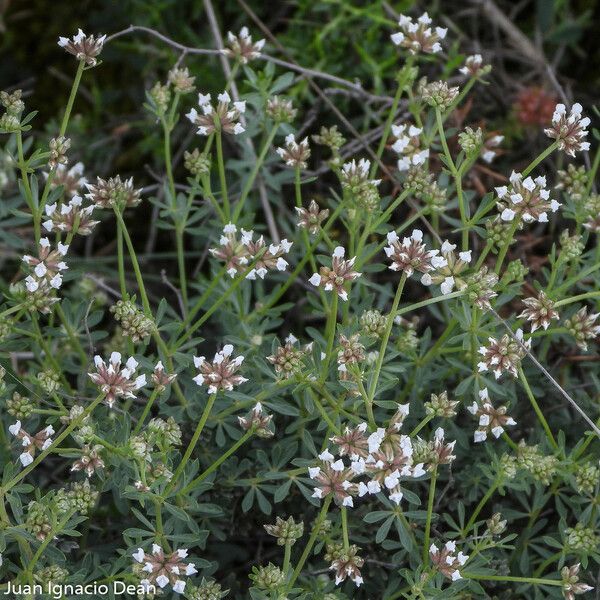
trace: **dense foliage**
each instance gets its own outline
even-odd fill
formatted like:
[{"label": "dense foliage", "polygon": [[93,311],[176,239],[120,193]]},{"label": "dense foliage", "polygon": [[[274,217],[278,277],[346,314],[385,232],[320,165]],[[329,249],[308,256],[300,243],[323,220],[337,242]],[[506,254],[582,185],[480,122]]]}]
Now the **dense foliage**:
[{"label": "dense foliage", "polygon": [[[493,113],[493,98],[503,95],[494,52],[475,54],[443,14],[394,15],[391,6],[369,10],[342,2],[340,14],[298,55],[306,7],[297,6],[297,24],[266,42],[245,27],[222,35],[215,21],[203,48],[187,34],[177,39],[140,23],[106,36],[81,32],[59,39],[54,54],[69,58],[73,82],[56,119],[14,86],[1,93],[0,229],[2,249],[0,324],[0,458],[3,468],[0,490],[0,587],[20,598],[50,598],[53,584],[68,598],[86,597],[75,586],[94,585],[93,597],[119,597],[115,582],[133,586],[132,597],[241,598],[568,598],[591,593],[600,560],[598,361],[600,274],[597,112],[588,98],[571,102],[552,73],[553,86],[522,85],[508,121]],[[119,66],[135,78],[135,40],[143,39],[152,67],[107,101],[115,124],[107,137],[97,98],[104,98],[98,73]],[[328,43],[328,33],[368,14],[358,61],[346,64],[349,49]],[[559,25],[584,26],[557,2],[555,10],[536,16],[547,24],[547,44],[576,45],[579,36],[565,37]],[[524,37],[519,40],[532,61],[545,57]]]}]

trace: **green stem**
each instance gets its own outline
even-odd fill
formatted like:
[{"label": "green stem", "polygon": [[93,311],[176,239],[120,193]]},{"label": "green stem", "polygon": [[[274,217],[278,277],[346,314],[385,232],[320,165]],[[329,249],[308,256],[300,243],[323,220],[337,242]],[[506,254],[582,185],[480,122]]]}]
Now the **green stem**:
[{"label": "green stem", "polygon": [[523,178],[527,177],[535,167],[554,151],[558,146],[558,141],[556,141],[548,147],[541,153],[523,170],[522,174]]},{"label": "green stem", "polygon": [[121,211],[116,206],[114,211],[128,249],[133,266],[137,282],[141,297],[144,312],[146,316],[152,318],[152,314],[143,279],[133,244],[123,219]]},{"label": "green stem", "polygon": [[236,277],[231,285],[203,315],[202,317],[191,326],[188,329],[175,343],[175,348],[178,348],[221,306],[241,284],[246,279],[246,275],[253,269],[255,264],[260,260],[266,249],[263,249],[263,251],[259,252],[248,266],[245,271],[241,273]]},{"label": "green stem", "polygon": [[521,577],[515,576],[495,575],[479,574],[462,572],[461,575],[464,579],[468,579],[484,581],[497,581],[504,582],[527,583],[537,585],[562,586],[563,582],[559,580],[554,580],[537,578]]},{"label": "green stem", "polygon": [[123,235],[122,221],[117,219],[117,250],[118,272],[121,296],[124,300],[127,296],[127,292],[125,275],[124,258]]},{"label": "green stem", "polygon": [[433,413],[429,415],[425,416],[414,429],[410,432],[409,437],[412,438],[418,434],[426,424],[428,424],[434,417]]},{"label": "green stem", "polygon": [[471,515],[470,519],[465,526],[462,532],[463,539],[468,533],[471,529],[476,521],[481,511],[486,504],[498,488],[501,482],[501,479],[496,479],[486,493],[482,498]]},{"label": "green stem", "polygon": [[244,444],[251,438],[254,433],[254,429],[249,429],[245,434],[203,472],[179,492],[177,494],[183,496],[194,489],[194,488],[213,472],[222,464]]},{"label": "green stem", "polygon": [[429,490],[427,512],[424,537],[424,543],[422,553],[422,560],[425,565],[429,565],[430,534],[434,500],[437,475],[437,466],[434,466],[431,476]]},{"label": "green stem", "polygon": [[325,353],[325,357],[323,361],[320,379],[322,382],[326,380],[331,359],[337,325],[338,301],[338,293],[334,290],[328,319],[326,329],[326,340],[327,340]]},{"label": "green stem", "polygon": [[228,222],[230,219],[230,209],[227,186],[223,153],[222,140],[222,133],[219,129],[216,134],[216,142],[218,166],[221,190],[221,196],[223,205],[224,215]]},{"label": "green stem", "polygon": [[544,416],[532,392],[524,372],[520,365],[518,369],[520,379],[538,419],[545,431],[548,439],[552,447],[556,450],[558,449],[558,445]]},{"label": "green stem", "polygon": [[27,569],[23,574],[29,578],[34,572],[34,568],[49,543],[56,538],[56,537],[66,526],[71,517],[75,514],[76,510],[72,508],[66,515],[57,525],[45,538],[29,562],[28,561]]},{"label": "green stem", "polygon": [[349,541],[348,526],[347,511],[346,507],[342,506],[340,510],[341,514],[342,530],[343,536],[344,550],[347,552],[350,546]]},{"label": "green stem", "polygon": [[369,402],[372,403],[375,396],[378,381],[384,360],[386,350],[389,340],[391,332],[397,312],[399,304],[407,277],[406,273],[403,273],[397,288],[390,312],[387,317],[385,330],[382,339],[376,364],[369,388]]},{"label": "green stem", "polygon": [[162,494],[163,499],[168,497],[170,492],[173,490],[176,484],[192,454],[195,448],[204,427],[207,421],[215,401],[217,393],[209,395],[207,403],[189,444],[180,463],[179,464],[172,478]]},{"label": "green stem", "polygon": [[500,251],[497,258],[495,268],[495,273],[499,274],[502,266],[509,247],[513,240],[515,234],[517,230],[519,223],[519,218],[515,216],[510,229],[507,234],[506,241]]},{"label": "green stem", "polygon": [[600,291],[598,290],[585,293],[561,300],[555,303],[555,308],[566,305],[583,300],[591,298],[595,298],[600,296]]},{"label": "green stem", "polygon": [[158,389],[160,388],[155,388],[152,393],[146,404],[142,413],[131,435],[132,437],[137,435],[139,433],[143,426],[146,418],[150,412],[155,400],[158,395]]},{"label": "green stem", "polygon": [[65,135],[75,99],[80,83],[85,64],[84,60],[79,62],[77,71],[74,79],[65,111],[59,133],[59,137]]},{"label": "green stem", "polygon": [[241,193],[240,198],[235,208],[233,215],[233,222],[236,223],[240,216],[248,196],[252,188],[259,171],[264,161],[268,151],[278,130],[279,125],[277,122],[272,128],[268,135],[264,144],[259,154],[254,163],[254,166],[244,187]]},{"label": "green stem", "polygon": [[[406,82],[404,77],[398,77],[398,85],[384,127],[382,135],[376,154],[377,159],[373,161],[370,172],[369,177],[373,178],[375,174],[377,167],[387,143],[392,125],[397,112],[399,103],[405,87]],[[414,59],[413,55],[410,55],[404,68],[409,70]]]},{"label": "green stem", "polygon": [[328,495],[325,500],[319,513],[308,541],[288,583],[284,595],[286,597],[292,588],[302,569],[313,547],[327,513],[333,496]]}]

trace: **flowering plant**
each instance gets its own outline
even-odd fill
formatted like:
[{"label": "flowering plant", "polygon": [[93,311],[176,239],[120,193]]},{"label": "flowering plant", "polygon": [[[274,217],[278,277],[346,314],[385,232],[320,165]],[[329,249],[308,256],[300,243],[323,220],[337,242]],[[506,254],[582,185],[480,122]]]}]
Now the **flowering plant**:
[{"label": "flowering plant", "polygon": [[[0,212],[8,254],[2,268],[0,375],[2,481],[0,485],[0,585],[30,599],[35,582],[131,583],[139,598],[176,597],[204,600],[226,597],[262,599],[573,597],[588,592],[600,558],[597,372],[600,291],[599,198],[595,186],[600,154],[585,162],[592,145],[590,112],[579,104],[558,104],[537,138],[541,149],[522,160],[512,155],[509,139],[468,118],[465,110],[494,71],[480,53],[468,56],[445,78],[441,62],[454,34],[426,14],[399,17],[398,27],[385,32],[398,67],[393,90],[384,93],[376,142],[361,135],[315,82],[323,77],[371,102],[373,94],[353,82],[273,57],[264,39],[254,41],[248,27],[220,38],[215,49],[190,48],[149,28],[134,26],[113,34],[60,37],[57,45],[72,56],[75,75],[60,125],[48,141],[21,91],[1,92],[8,209]],[[102,70],[105,47],[140,32],[180,53],[147,92],[145,134],[158,139],[158,183],[145,185],[137,173],[88,172],[80,161],[84,141],[69,137],[81,87],[90,70]],[[300,73],[336,109],[339,123],[302,124],[302,105],[292,72]],[[225,65],[225,79],[212,91],[187,59],[193,55],[213,55]],[[473,184],[478,164],[494,175]],[[143,223],[150,223],[151,244],[144,249]],[[540,238],[544,256],[529,252]],[[290,71],[276,77],[274,64]],[[554,162],[571,161],[558,171]]]}]

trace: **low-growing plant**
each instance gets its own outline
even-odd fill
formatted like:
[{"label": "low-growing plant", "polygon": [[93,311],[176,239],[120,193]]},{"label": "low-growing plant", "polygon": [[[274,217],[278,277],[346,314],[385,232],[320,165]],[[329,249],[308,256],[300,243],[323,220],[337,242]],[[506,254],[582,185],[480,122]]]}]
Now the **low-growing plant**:
[{"label": "low-growing plant", "polygon": [[[222,51],[186,47],[152,29],[132,26],[109,37],[79,33],[58,43],[75,58],[76,73],[60,127],[48,144],[19,89],[0,93],[0,129],[6,136],[2,164],[3,303],[0,313],[2,395],[0,525],[2,589],[20,598],[51,597],[55,583],[66,597],[117,597],[116,581],[130,586],[139,599],[182,595],[190,600],[316,598],[573,598],[590,590],[600,561],[597,363],[600,201],[595,185],[600,153],[583,165],[576,162],[590,150],[589,121],[580,105],[557,104],[543,132],[545,148],[526,165],[514,165],[500,133],[486,130],[461,109],[486,82],[492,67],[476,54],[441,75],[440,59],[448,34],[425,14],[415,19],[402,15],[389,43],[398,48],[398,70],[391,95],[374,96],[354,82],[274,58],[245,29],[227,35]],[[149,139],[160,135],[164,176],[145,188],[126,173],[86,173],[67,134],[78,91],[89,70],[100,69],[103,47],[133,33],[147,35],[179,54],[175,64],[147,92],[145,131]],[[322,78],[359,98],[379,101],[381,124],[374,142],[361,135],[318,86]],[[332,112],[315,125],[291,101],[297,76],[306,81]],[[201,75],[184,64],[191,55],[216,55],[226,66],[223,90],[204,90]],[[503,153],[499,172],[488,166]]]}]

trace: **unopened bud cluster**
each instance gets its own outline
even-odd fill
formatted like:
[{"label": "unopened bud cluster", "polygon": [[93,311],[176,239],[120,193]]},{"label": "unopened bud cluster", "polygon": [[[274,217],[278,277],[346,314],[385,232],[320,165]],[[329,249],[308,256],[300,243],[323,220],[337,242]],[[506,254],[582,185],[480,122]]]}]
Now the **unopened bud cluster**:
[{"label": "unopened bud cluster", "polygon": [[120,325],[125,336],[129,338],[134,342],[138,342],[142,341],[150,336],[154,329],[154,322],[148,317],[130,300],[119,300],[116,304],[110,307],[110,312],[113,313],[116,320]]}]

